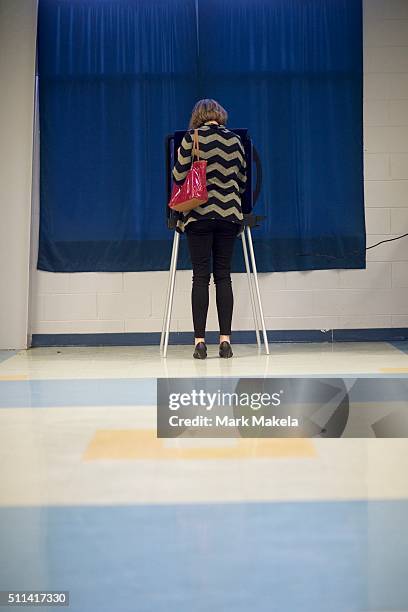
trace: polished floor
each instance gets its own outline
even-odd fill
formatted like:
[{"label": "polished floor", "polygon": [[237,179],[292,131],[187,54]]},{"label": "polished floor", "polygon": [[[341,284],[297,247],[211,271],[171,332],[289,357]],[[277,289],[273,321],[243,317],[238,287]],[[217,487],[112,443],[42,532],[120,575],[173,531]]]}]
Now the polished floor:
[{"label": "polished floor", "polygon": [[408,377],[408,342],[381,343],[271,344],[269,356],[259,352],[255,345],[234,346],[234,359],[219,360],[216,346],[210,346],[207,361],[192,360],[192,346],[169,346],[167,360],[160,357],[158,347],[79,347],[39,348],[26,351],[0,351],[0,590],[69,590],[72,612],[253,612],[408,612],[408,443],[405,438],[385,439],[156,439],[156,378],[186,376],[275,376]]}]

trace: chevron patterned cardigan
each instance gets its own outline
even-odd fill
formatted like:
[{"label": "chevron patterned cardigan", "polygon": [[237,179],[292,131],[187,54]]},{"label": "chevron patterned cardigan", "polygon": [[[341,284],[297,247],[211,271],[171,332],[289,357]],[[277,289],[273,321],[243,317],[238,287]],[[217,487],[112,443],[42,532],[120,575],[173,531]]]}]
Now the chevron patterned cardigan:
[{"label": "chevron patterned cardigan", "polygon": [[[207,160],[207,181],[208,201],[187,212],[181,213],[181,218],[176,222],[182,233],[189,223],[202,219],[224,219],[241,225],[243,217],[241,203],[241,196],[245,189],[247,179],[245,155],[244,149],[240,138],[221,124],[207,122],[198,129],[198,134],[200,153],[200,159]],[[188,130],[183,138],[172,174],[175,184],[182,184],[191,166],[191,159],[194,130]]]}]

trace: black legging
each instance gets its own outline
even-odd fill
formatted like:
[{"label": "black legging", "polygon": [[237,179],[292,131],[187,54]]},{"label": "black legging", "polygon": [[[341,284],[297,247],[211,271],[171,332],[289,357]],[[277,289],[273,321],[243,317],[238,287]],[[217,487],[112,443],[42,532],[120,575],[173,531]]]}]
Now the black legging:
[{"label": "black legging", "polygon": [[233,249],[237,234],[241,228],[239,224],[229,221],[214,219],[202,219],[188,223],[185,232],[187,236],[193,270],[192,303],[193,322],[195,337],[205,337],[205,331],[209,301],[209,287],[211,271],[211,253],[213,261],[213,275],[216,288],[216,302],[220,332],[220,335],[230,335],[233,307],[233,294],[230,273]]}]

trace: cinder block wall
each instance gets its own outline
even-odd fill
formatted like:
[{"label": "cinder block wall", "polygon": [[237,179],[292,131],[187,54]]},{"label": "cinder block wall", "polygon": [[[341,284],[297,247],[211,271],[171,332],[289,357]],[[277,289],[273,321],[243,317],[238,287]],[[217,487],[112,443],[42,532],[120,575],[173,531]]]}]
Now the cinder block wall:
[{"label": "cinder block wall", "polygon": [[[408,0],[364,0],[364,120],[365,188],[367,245],[408,232]],[[322,270],[303,272],[266,273],[259,275],[267,328],[280,330],[389,327],[408,327],[408,237],[400,240],[384,244],[367,252],[367,270]],[[161,331],[161,320],[167,280],[167,272],[56,274],[33,270],[32,320],[31,329],[33,333],[83,333]],[[178,275],[172,325],[173,330],[192,331],[190,299],[191,271],[179,271]],[[233,283],[236,298],[232,330],[252,329],[251,307],[247,295],[245,274],[234,274]],[[213,287],[211,282],[212,293],[208,324],[208,330],[218,330]]]}]

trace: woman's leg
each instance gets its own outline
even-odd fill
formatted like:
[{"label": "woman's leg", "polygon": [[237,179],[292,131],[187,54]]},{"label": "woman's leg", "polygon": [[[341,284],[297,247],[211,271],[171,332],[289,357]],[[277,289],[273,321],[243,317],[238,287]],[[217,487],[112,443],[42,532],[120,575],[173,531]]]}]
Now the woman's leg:
[{"label": "woman's leg", "polygon": [[213,270],[214,280],[216,287],[216,301],[220,333],[220,343],[224,340],[230,341],[233,306],[233,293],[230,272],[234,245],[239,228],[234,222],[217,220],[214,234],[213,249]]},{"label": "woman's leg", "polygon": [[209,287],[211,270],[210,266],[211,258],[211,251],[213,240],[213,235],[212,226],[208,224],[208,220],[198,220],[190,223],[186,228],[186,232],[192,265],[193,271],[193,280],[191,298],[195,342],[204,341],[206,324],[209,302]]}]

